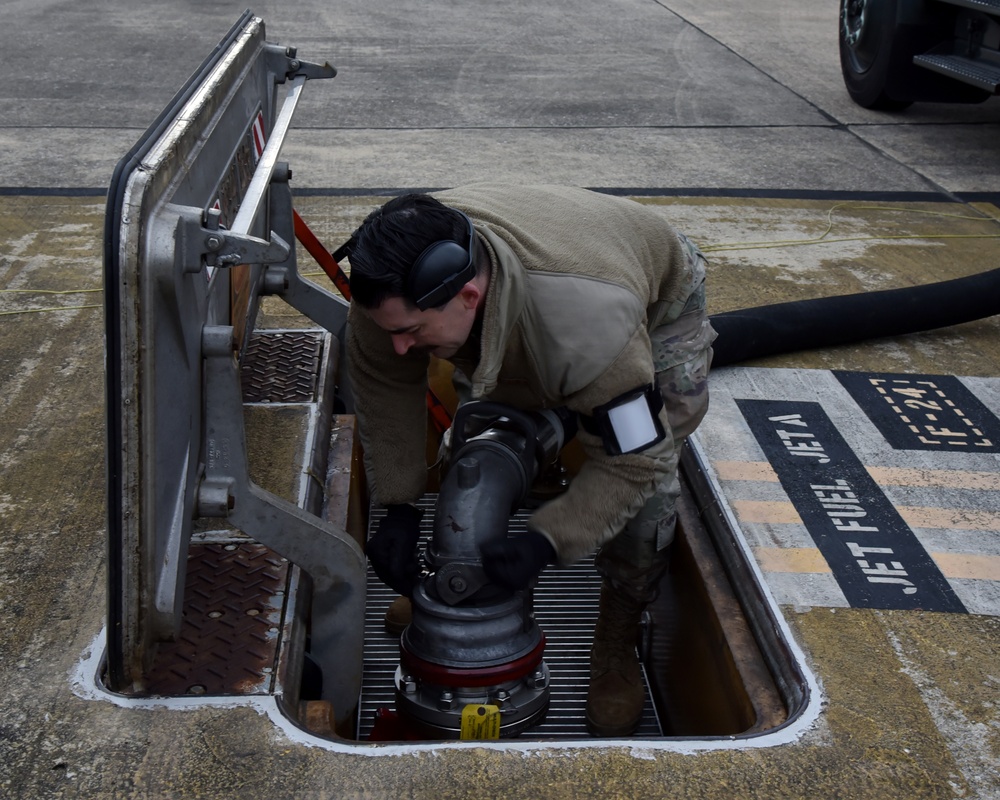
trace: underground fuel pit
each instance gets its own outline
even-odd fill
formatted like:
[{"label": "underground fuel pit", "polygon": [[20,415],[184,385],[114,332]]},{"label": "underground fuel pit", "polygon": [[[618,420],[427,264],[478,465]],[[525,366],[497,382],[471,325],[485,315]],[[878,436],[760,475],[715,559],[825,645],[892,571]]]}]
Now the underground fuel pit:
[{"label": "underground fuel pit", "polygon": [[[426,637],[402,660],[398,642],[381,632],[382,588],[370,583],[363,548],[369,521],[358,453],[353,443],[352,401],[341,377],[348,303],[298,273],[290,167],[278,158],[306,82],[335,76],[336,70],[266,41],[262,20],[247,12],[115,169],[109,189],[105,246],[108,563],[107,645],[101,679],[108,691],[131,697],[270,695],[290,719],[315,734],[363,746],[372,740],[376,717],[418,716],[424,742],[460,738],[464,706],[495,707],[500,720],[487,734],[550,742],[583,738],[583,700],[599,583],[590,563],[546,573],[531,598],[489,603],[499,623],[473,649],[470,667]],[[717,503],[695,451],[685,454],[686,495],[673,566],[648,613],[640,646],[645,665],[649,699],[639,738],[732,737],[764,735],[794,718],[808,701],[808,685],[732,525]],[[240,380],[256,357],[252,345],[259,336],[305,348],[302,359],[276,358],[281,378],[265,376],[266,397],[250,401]],[[323,329],[303,338],[258,325],[263,297],[279,299]],[[475,572],[460,553],[445,553],[438,565],[460,609]],[[522,441],[502,457],[524,493],[535,477]],[[395,694],[408,685],[400,668],[430,684],[414,703]],[[497,520],[524,526],[520,500],[511,495]],[[413,730],[391,729],[387,738],[411,738]],[[283,380],[300,370],[307,376],[303,383]],[[432,616],[443,609],[429,601],[422,609]]]},{"label": "underground fuel pit", "polygon": [[[647,691],[642,720],[634,738],[752,738],[779,729],[799,713],[809,698],[806,683],[784,642],[774,632],[773,616],[776,612],[759,590],[733,532],[714,502],[708,480],[694,451],[685,452],[680,520],[669,571],[662,579],[657,599],[646,609],[637,646],[641,658]],[[589,738],[584,717],[591,643],[597,616],[600,582],[591,558],[571,567],[544,570],[534,590],[533,616],[544,635],[549,699],[543,717],[519,733],[518,740],[553,742]],[[369,571],[365,627],[364,673],[357,728],[357,741],[461,739],[460,727],[432,734],[407,714],[406,680],[400,686],[400,638],[385,631],[384,616],[395,595]],[[529,511],[521,510],[511,519],[511,533],[524,531]],[[441,686],[440,708],[454,708],[455,690]],[[424,518],[432,517],[436,494],[423,498]],[[744,584],[738,592],[731,583],[730,574],[739,575]],[[374,511],[369,524],[376,525],[382,513]],[[424,533],[430,535],[430,523],[425,521]]]}]

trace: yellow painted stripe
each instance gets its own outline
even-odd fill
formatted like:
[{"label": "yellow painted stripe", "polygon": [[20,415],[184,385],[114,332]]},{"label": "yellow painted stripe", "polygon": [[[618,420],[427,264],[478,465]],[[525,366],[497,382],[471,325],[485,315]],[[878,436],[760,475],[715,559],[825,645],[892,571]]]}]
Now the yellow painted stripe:
[{"label": "yellow painted stripe", "polygon": [[829,574],[831,570],[825,559],[817,548],[791,548],[760,547],[752,549],[761,568],[766,572],[789,573],[814,573]]},{"label": "yellow painted stripe", "polygon": [[[953,470],[941,470],[881,467],[870,466],[865,468],[878,484],[883,485],[967,489],[982,491],[1000,491],[1000,472]],[[720,480],[733,481],[741,480],[746,481],[777,482],[778,478],[772,467],[766,462],[730,461],[714,461],[713,466]]]},{"label": "yellow painted stripe", "polygon": [[1000,531],[1000,512],[976,510],[954,509],[926,507],[898,507],[897,510],[910,527],[986,531]]},{"label": "yellow painted stripe", "polygon": [[[794,548],[756,547],[753,551],[761,568],[767,572],[805,574],[828,574],[832,571],[818,548]],[[936,552],[930,554],[946,578],[957,579],[1000,580],[1000,556]]]},{"label": "yellow painted stripe", "polygon": [[989,491],[1000,491],[1000,472],[992,472],[953,470],[934,470],[880,467],[867,467],[868,471],[877,483],[885,485],[966,489]]},{"label": "yellow painted stripe", "polygon": [[741,522],[772,524],[802,524],[801,518],[791,502],[773,501],[757,501],[739,500],[731,504]]},{"label": "yellow painted stripe", "polygon": [[978,555],[954,553],[931,553],[932,556],[945,576],[949,578],[968,579],[1000,580],[1000,556],[994,555]]},{"label": "yellow painted stripe", "polygon": [[728,461],[713,461],[712,464],[720,480],[733,481],[739,480],[750,481],[778,482],[778,477],[768,462]]},{"label": "yellow painted stripe", "polygon": [[[960,509],[947,509],[927,507],[900,507],[896,509],[908,525],[915,528],[934,528],[979,531],[1000,531],[1000,512]],[[792,503],[785,501],[760,501],[738,500],[731,504],[741,522],[767,524],[802,524],[802,520]]]}]

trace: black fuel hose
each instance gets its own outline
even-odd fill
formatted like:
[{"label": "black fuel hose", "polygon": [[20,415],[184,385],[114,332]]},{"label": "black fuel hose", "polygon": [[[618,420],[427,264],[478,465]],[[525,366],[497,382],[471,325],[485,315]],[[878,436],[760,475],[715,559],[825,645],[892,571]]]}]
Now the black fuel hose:
[{"label": "black fuel hose", "polygon": [[709,318],[719,335],[714,344],[713,368],[773,355],[853,343],[871,339],[901,335],[955,325],[1000,314],[1000,268],[979,274],[926,285],[768,305],[713,315]]}]

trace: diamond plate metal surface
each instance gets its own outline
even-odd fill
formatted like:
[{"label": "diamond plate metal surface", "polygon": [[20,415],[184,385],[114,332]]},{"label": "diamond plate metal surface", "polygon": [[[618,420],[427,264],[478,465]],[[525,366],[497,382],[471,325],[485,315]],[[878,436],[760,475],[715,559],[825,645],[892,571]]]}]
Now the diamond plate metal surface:
[{"label": "diamond plate metal surface", "polygon": [[255,331],[249,342],[241,364],[241,379],[244,403],[291,403],[316,402],[318,392],[318,379],[323,348],[323,333],[311,331]]},{"label": "diamond plate metal surface", "polygon": [[287,589],[289,563],[265,547],[255,543],[192,543],[189,552],[182,627],[177,640],[159,645],[155,666],[148,677],[147,694],[171,696],[196,695],[239,695],[268,693],[273,687],[283,606]]},{"label": "diamond plate metal surface", "polygon": [[[189,547],[181,629],[176,641],[160,643],[144,693],[165,696],[266,694],[274,689],[280,631],[289,578],[289,562],[235,530],[217,531],[220,521],[213,518],[208,532],[195,525],[196,534]],[[253,332],[242,361],[240,372],[244,403],[319,403],[324,331],[260,330]]]},{"label": "diamond plate metal surface", "polygon": [[[591,558],[568,568],[550,569],[544,572],[535,591],[535,616],[546,637],[545,660],[551,671],[551,700],[545,719],[538,725],[520,735],[518,740],[592,739],[586,728],[584,712],[589,678],[589,656],[597,615],[600,590],[600,580]],[[359,740],[364,741],[369,738],[378,708],[395,709],[393,674],[399,662],[399,639],[387,633],[384,627],[385,612],[396,595],[369,570],[365,628],[364,670],[359,721]],[[641,723],[636,736],[656,737],[663,735],[647,686],[646,702]],[[419,504],[425,511],[422,523],[422,534],[431,535],[436,495],[426,495]],[[510,533],[526,532],[528,512],[520,512],[511,520]],[[375,525],[385,512],[373,508],[370,524]]]}]

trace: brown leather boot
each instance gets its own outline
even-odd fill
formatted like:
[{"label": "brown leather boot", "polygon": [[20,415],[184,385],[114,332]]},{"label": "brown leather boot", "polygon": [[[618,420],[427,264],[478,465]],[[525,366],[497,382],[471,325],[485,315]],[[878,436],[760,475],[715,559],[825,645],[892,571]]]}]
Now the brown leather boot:
[{"label": "brown leather boot", "polygon": [[636,650],[640,620],[644,605],[621,592],[616,591],[604,580],[601,591],[599,614],[591,652],[590,671],[591,675],[586,704],[586,719],[588,730],[592,735],[604,737],[629,736],[635,731],[641,720],[645,696],[640,665]]},{"label": "brown leather boot", "polygon": [[400,636],[405,628],[409,625],[412,620],[412,606],[410,598],[403,596],[398,596],[390,605],[387,610],[384,621],[385,629],[390,635]]}]

